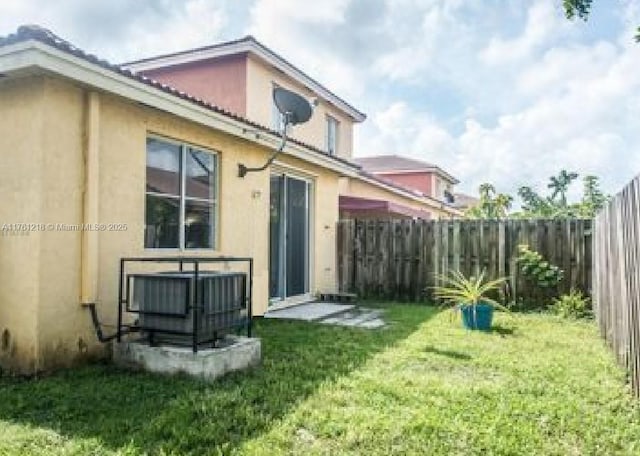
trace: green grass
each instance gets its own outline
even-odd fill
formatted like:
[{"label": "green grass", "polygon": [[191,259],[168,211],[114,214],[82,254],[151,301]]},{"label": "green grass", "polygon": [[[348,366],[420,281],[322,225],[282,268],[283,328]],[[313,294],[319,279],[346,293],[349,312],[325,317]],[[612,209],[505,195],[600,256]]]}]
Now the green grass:
[{"label": "green grass", "polygon": [[436,454],[590,455],[640,454],[640,413],[627,389],[623,372],[617,368],[592,323],[565,321],[546,315],[498,315],[498,329],[491,333],[466,332],[445,313],[426,307],[402,305],[387,309],[388,328],[376,332],[272,320],[259,322],[256,329],[263,341],[264,362],[260,368],[207,384],[180,377],[165,377],[119,371],[103,364],[66,371],[37,381],[0,379],[0,455],[89,454],[257,454],[343,455]]}]

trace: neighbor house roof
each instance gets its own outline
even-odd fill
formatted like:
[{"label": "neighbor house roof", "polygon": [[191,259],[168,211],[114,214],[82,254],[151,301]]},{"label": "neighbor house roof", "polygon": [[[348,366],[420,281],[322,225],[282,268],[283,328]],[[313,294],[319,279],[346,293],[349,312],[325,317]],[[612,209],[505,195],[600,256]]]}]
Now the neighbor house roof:
[{"label": "neighbor house roof", "polygon": [[239,54],[250,54],[271,65],[293,79],[300,82],[318,96],[332,104],[358,122],[366,120],[366,115],[351,105],[278,54],[251,36],[247,36],[240,39],[184,51],[156,56],[122,64],[122,67],[137,72],[141,72],[166,67],[180,65],[227,56]]},{"label": "neighbor house roof", "polygon": [[440,175],[453,183],[460,182],[454,177],[435,164],[430,163],[398,155],[393,154],[391,155],[381,155],[368,157],[354,158],[355,162],[362,166],[364,170],[378,175],[404,173],[432,172]]},{"label": "neighbor house roof", "polygon": [[452,205],[457,208],[464,209],[475,206],[479,203],[479,198],[469,195],[462,193],[454,193],[454,201]]},{"label": "neighbor house roof", "polygon": [[[26,74],[38,68],[50,73],[61,75],[90,87],[94,87],[126,97],[145,105],[204,123],[248,140],[271,146],[279,142],[280,133],[177,89],[108,62],[84,51],[46,29],[36,25],[25,25],[18,28],[16,33],[0,38],[0,76],[9,76],[13,73],[18,74]],[[359,169],[358,165],[339,157],[330,155],[315,147],[289,137],[289,151],[296,156],[318,164],[335,168],[344,172],[352,173]]]},{"label": "neighbor house roof", "polygon": [[397,215],[405,217],[412,217],[427,220],[431,219],[431,214],[427,211],[412,208],[408,206],[390,201],[377,199],[340,195],[339,198],[339,207],[341,211],[345,211],[353,214],[364,215],[368,214],[382,216],[392,216]]}]

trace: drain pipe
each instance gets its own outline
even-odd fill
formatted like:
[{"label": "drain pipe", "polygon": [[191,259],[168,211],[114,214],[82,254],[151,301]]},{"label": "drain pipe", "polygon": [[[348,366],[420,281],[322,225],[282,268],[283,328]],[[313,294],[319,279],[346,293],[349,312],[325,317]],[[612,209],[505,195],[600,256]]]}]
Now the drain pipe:
[{"label": "drain pipe", "polygon": [[111,341],[121,332],[121,328],[117,328],[116,334],[104,336],[97,314],[96,303],[98,299],[98,269],[99,263],[98,252],[99,232],[91,228],[99,222],[99,149],[100,127],[100,96],[96,91],[91,91],[86,94],[85,103],[84,132],[84,149],[83,153],[84,163],[83,204],[81,239],[81,280],[80,299],[81,305],[89,310],[94,329],[98,340],[103,343]]},{"label": "drain pipe", "polygon": [[115,339],[120,335],[120,336],[136,332],[139,332],[139,328],[135,326],[129,326],[125,328],[121,328],[113,334],[105,336],[102,330],[102,326],[99,320],[97,312],[95,303],[85,303],[81,305],[88,309],[91,315],[92,322],[94,327],[97,338],[101,343],[109,342]]},{"label": "drain pipe", "polygon": [[99,232],[91,228],[99,223],[99,158],[100,114],[100,97],[97,92],[92,91],[87,94],[85,112],[84,184],[83,189],[83,222],[81,250],[81,303],[96,303],[98,291],[98,240]]}]

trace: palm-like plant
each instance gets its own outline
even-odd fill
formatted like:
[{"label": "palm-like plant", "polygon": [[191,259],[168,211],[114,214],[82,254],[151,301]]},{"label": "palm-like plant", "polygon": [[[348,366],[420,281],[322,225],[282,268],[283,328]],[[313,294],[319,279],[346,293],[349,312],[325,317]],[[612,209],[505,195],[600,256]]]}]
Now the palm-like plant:
[{"label": "palm-like plant", "polygon": [[508,211],[512,206],[513,198],[512,196],[506,194],[500,193],[495,197],[494,201],[496,213],[496,218],[506,218]]},{"label": "palm-like plant", "polygon": [[460,271],[455,270],[446,275],[437,276],[443,285],[434,287],[434,296],[457,307],[474,306],[482,303],[487,304],[499,309],[509,311],[506,307],[489,297],[488,294],[499,289],[502,284],[506,281],[506,278],[500,278],[493,280],[485,280],[485,273],[484,269],[477,277],[466,278]]},{"label": "palm-like plant", "polygon": [[567,204],[566,195],[569,186],[578,176],[578,174],[574,172],[568,172],[564,169],[560,171],[559,176],[552,176],[549,183],[547,187],[552,190],[552,194],[550,198],[554,202],[559,195],[559,203],[561,207],[566,207]]}]

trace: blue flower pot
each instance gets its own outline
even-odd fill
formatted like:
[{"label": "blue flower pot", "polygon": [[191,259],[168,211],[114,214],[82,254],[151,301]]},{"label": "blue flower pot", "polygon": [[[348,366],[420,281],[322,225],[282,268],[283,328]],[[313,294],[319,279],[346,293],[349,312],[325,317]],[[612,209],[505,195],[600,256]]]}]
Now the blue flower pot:
[{"label": "blue flower pot", "polygon": [[460,309],[462,316],[462,321],[465,328],[472,330],[481,330],[488,331],[491,329],[493,316],[493,306],[482,303],[474,305],[462,305]]}]

